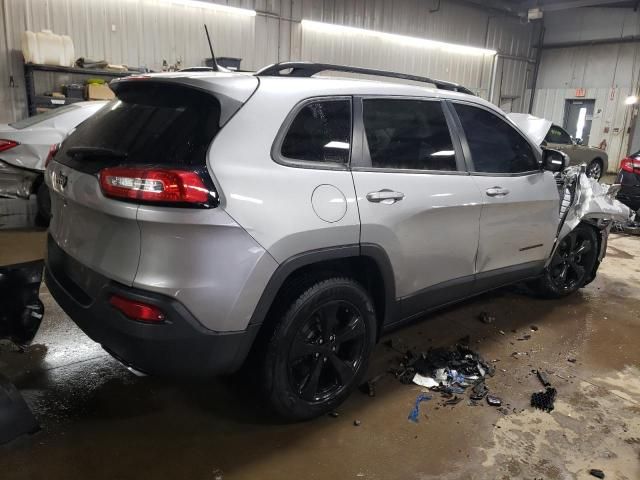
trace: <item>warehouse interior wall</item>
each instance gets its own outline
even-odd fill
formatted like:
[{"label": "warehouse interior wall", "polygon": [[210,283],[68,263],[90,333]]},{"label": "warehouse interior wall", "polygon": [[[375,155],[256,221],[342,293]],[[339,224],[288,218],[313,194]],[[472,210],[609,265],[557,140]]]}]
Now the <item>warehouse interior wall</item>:
[{"label": "warehouse interior wall", "polygon": [[534,115],[547,118],[558,124],[564,125],[566,100],[595,100],[590,139],[590,145],[604,147],[609,156],[609,171],[617,172],[621,159],[640,143],[640,129],[636,129],[639,105],[626,105],[625,101],[630,95],[640,95],[640,12],[629,8],[584,8],[551,13],[544,18],[545,36],[532,111]]},{"label": "warehouse interior wall", "polygon": [[[0,99],[6,108],[0,109],[0,122],[11,121],[27,115],[20,42],[23,31],[49,29],[55,33],[70,35],[75,45],[75,56],[160,70],[164,59],[171,65],[179,59],[183,66],[203,65],[205,58],[210,57],[203,27],[207,23],[218,56],[242,58],[242,69],[253,70],[278,61],[307,60],[381,68],[457,82],[511,111],[522,111],[526,108],[535,55],[533,44],[537,36],[536,26],[513,16],[456,1],[416,0],[234,0],[217,3],[257,10],[255,17],[174,3],[169,0],[0,0],[2,34],[0,38]],[[301,24],[304,19],[496,50],[498,56],[481,56],[464,53],[446,53],[416,45],[410,42],[354,33],[323,34]]]}]

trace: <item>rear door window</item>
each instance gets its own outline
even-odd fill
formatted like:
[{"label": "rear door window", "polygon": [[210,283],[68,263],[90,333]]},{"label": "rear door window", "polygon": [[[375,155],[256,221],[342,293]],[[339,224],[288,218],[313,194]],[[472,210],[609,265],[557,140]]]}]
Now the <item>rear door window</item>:
[{"label": "rear door window", "polygon": [[281,146],[280,155],[286,159],[297,161],[322,163],[345,164],[349,161],[351,145],[351,99],[329,99],[327,100],[316,100],[306,104],[298,111],[288,129]]},{"label": "rear door window", "polygon": [[147,83],[143,85],[133,84],[119,89],[117,98],[79,126],[64,143],[56,159],[82,171],[107,164],[141,164],[188,167],[205,166],[206,154],[211,143],[220,128],[220,102],[211,94],[180,86]]},{"label": "rear door window", "polygon": [[455,151],[441,102],[397,99],[364,99],[363,104],[363,120],[371,161],[371,166],[375,168],[444,171],[457,171]]},{"label": "rear door window", "polygon": [[473,165],[473,171],[479,173],[499,173],[503,174],[532,172],[539,170],[539,163],[532,147],[521,134],[505,121],[487,110],[469,105],[455,103],[454,106],[462,125],[470,151]]}]

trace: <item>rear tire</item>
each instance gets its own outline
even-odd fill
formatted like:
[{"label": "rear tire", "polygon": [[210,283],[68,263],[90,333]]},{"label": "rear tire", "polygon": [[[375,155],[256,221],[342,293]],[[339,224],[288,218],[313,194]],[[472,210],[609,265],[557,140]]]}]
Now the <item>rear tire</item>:
[{"label": "rear tire", "polygon": [[39,186],[36,193],[37,207],[38,208],[36,222],[39,226],[48,227],[51,217],[51,202],[50,193],[48,188],[44,180]]},{"label": "rear tire", "polygon": [[592,227],[583,224],[578,226],[561,241],[542,277],[528,285],[538,294],[546,298],[560,298],[571,294],[584,286],[592,279],[598,258],[598,240],[596,232]]},{"label": "rear tire", "polygon": [[367,369],[369,358],[375,343],[377,323],[373,303],[365,289],[351,278],[333,277],[314,283],[300,294],[284,297],[294,298],[276,325],[266,350],[263,365],[263,385],[268,401],[276,413],[289,420],[306,420],[331,411],[346,399],[351,392],[361,381]]}]

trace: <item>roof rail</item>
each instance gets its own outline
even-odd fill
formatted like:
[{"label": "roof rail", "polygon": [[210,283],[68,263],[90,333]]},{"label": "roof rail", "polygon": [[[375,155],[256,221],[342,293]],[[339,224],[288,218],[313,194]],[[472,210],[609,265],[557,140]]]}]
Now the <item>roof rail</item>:
[{"label": "roof rail", "polygon": [[[318,73],[325,71],[345,72],[368,75],[401,79],[433,84],[439,89],[463,93],[471,95],[476,95],[465,87],[452,82],[438,80],[420,76],[395,72],[360,67],[308,62],[282,62],[265,67],[255,73],[256,76],[277,76],[300,77],[310,77]],[[289,69],[289,73],[281,73]]]}]

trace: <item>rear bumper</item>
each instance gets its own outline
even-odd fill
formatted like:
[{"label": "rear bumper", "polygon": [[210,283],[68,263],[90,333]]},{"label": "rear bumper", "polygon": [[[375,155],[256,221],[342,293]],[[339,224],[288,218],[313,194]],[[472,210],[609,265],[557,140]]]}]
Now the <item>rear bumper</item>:
[{"label": "rear bumper", "polygon": [[621,189],[616,198],[633,210],[636,211],[640,209],[640,183],[637,174],[621,171],[615,183],[621,183]]},{"label": "rear bumper", "polygon": [[[142,372],[155,375],[186,376],[207,376],[232,372],[240,368],[248,353],[259,329],[259,325],[253,325],[241,332],[214,332],[203,327],[181,303],[172,298],[122,285],[86,268],[63,251],[49,237],[45,276],[45,282],[55,300],[70,317],[87,335],[124,364]],[[129,319],[109,304],[109,299],[114,293],[122,296],[157,306],[165,313],[166,321],[161,324],[149,324]]]},{"label": "rear bumper", "polygon": [[16,167],[0,160],[0,197],[9,198],[23,198],[28,199],[33,190],[34,184],[41,173],[21,168]]}]

